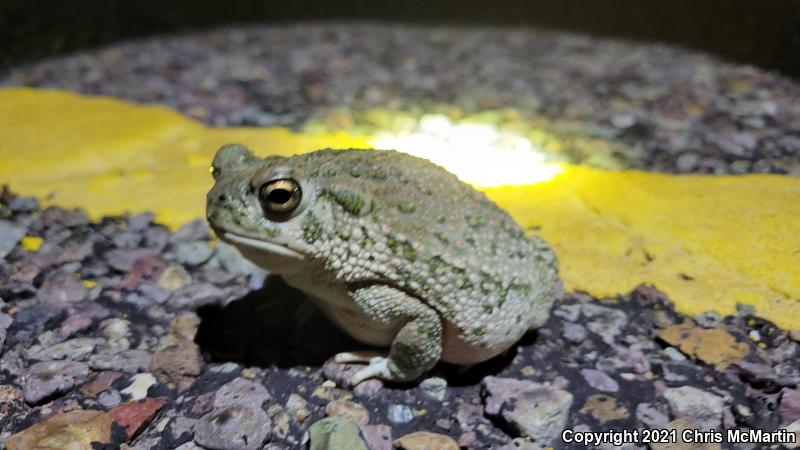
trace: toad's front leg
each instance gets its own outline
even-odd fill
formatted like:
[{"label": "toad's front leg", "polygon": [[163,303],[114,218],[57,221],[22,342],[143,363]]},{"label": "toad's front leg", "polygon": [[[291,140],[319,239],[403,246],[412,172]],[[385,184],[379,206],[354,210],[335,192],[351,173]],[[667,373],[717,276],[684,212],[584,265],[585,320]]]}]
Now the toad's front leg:
[{"label": "toad's front leg", "polygon": [[350,381],[354,385],[368,378],[377,378],[398,382],[414,380],[432,368],[438,361],[442,352],[442,325],[439,315],[430,307],[404,292],[389,286],[375,285],[356,289],[351,292],[352,297],[363,313],[378,323],[389,324],[399,322],[404,323],[393,340],[388,357],[377,356],[373,353],[350,352],[337,354],[335,360],[340,363],[359,362],[369,362],[368,366],[355,374]]}]

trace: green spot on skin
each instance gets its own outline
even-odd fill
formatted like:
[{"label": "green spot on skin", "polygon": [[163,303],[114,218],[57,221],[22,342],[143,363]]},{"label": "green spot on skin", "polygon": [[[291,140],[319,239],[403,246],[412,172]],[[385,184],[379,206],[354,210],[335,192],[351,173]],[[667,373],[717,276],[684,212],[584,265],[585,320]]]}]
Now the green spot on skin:
[{"label": "green spot on skin", "polygon": [[403,202],[399,204],[398,205],[398,209],[403,213],[407,214],[412,213],[416,211],[416,208],[414,204],[409,202]]},{"label": "green spot on skin", "polygon": [[378,168],[373,168],[369,175],[370,178],[377,181],[384,181],[389,178],[388,177],[385,171],[382,170]]},{"label": "green spot on skin", "polygon": [[395,251],[398,245],[398,242],[396,238],[392,235],[388,235],[387,238],[387,246],[390,250]]},{"label": "green spot on skin", "polygon": [[279,236],[280,232],[279,228],[269,225],[267,225],[263,227],[263,229],[269,237],[274,238]]},{"label": "green spot on skin", "polygon": [[429,337],[433,336],[433,330],[428,324],[424,324],[424,323],[417,326],[417,333],[424,336]]},{"label": "green spot on skin", "polygon": [[332,190],[326,189],[322,191],[323,195],[331,199],[342,207],[347,212],[352,215],[359,215],[361,212],[365,204],[364,200],[357,194],[351,191],[344,189],[338,189]]},{"label": "green spot on skin", "polygon": [[321,236],[322,232],[322,226],[318,219],[312,214],[309,213],[302,226],[303,238],[308,244],[312,244],[318,240]]},{"label": "green spot on skin", "polygon": [[416,252],[413,248],[410,243],[406,242],[404,242],[402,252],[403,258],[407,260],[412,262],[416,260],[417,256]]},{"label": "green spot on skin", "polygon": [[481,217],[471,216],[466,216],[466,221],[469,226],[474,229],[480,228],[481,226],[485,225],[485,219]]},{"label": "green spot on skin", "polygon": [[365,229],[363,232],[363,236],[360,242],[360,246],[363,248],[367,249],[373,247],[374,243],[374,241],[369,235]]},{"label": "green spot on skin", "polygon": [[433,274],[438,275],[442,274],[445,270],[446,264],[442,258],[438,255],[429,259],[427,262],[429,269]]},{"label": "green spot on skin", "polygon": [[337,233],[338,237],[345,241],[349,240],[349,239],[351,235],[349,230],[345,229],[341,229],[337,231]]}]

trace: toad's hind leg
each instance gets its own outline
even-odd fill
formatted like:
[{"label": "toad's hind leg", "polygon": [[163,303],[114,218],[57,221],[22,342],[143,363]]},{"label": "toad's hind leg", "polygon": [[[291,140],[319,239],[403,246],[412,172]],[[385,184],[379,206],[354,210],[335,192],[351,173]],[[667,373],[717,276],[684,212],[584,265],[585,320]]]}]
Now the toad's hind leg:
[{"label": "toad's hind leg", "polygon": [[368,378],[379,378],[390,381],[409,381],[417,378],[434,366],[441,356],[442,350],[442,323],[436,311],[404,292],[388,286],[376,285],[356,289],[351,292],[352,297],[363,313],[379,323],[388,325],[399,321],[403,324],[392,342],[388,357],[377,356],[365,353],[345,353],[337,355],[336,360],[341,362],[354,361],[370,362],[368,366],[356,373],[350,381],[354,385]]}]

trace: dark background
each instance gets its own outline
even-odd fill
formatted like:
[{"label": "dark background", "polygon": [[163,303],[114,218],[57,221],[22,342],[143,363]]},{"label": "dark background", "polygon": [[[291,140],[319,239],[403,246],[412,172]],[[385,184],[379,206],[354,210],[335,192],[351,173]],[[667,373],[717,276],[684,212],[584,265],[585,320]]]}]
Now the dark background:
[{"label": "dark background", "polygon": [[67,51],[104,44],[125,38],[211,27],[230,23],[281,22],[300,20],[368,19],[426,23],[509,25],[527,25],[601,35],[667,42],[712,52],[739,61],[779,70],[795,77],[800,77],[800,0],[396,0],[341,0],[333,2],[307,0],[269,1],[223,0],[143,0],[135,1],[95,0],[0,0],[0,68]]}]

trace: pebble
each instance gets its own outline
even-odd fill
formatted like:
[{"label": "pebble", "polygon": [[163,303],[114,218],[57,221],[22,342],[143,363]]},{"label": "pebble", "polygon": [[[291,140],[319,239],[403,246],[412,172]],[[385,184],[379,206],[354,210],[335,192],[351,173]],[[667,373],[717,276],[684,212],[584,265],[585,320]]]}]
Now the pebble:
[{"label": "pebble", "polygon": [[126,388],[121,391],[121,393],[130,397],[130,400],[139,400],[145,398],[147,395],[149,388],[157,383],[157,381],[153,374],[145,372],[147,373],[141,373],[134,375],[131,379],[131,383]]},{"label": "pebble", "polygon": [[343,417],[358,425],[365,425],[369,423],[369,412],[365,407],[358,403],[345,400],[335,400],[328,403],[325,408],[325,412],[327,416],[336,417]]},{"label": "pebble", "polygon": [[392,442],[394,446],[404,450],[459,450],[460,448],[457,442],[448,436],[440,434],[423,431],[410,433]]},{"label": "pebble", "polygon": [[413,410],[409,407],[405,405],[392,404],[387,407],[387,418],[391,423],[398,424],[402,424],[407,423],[413,420],[414,416]]},{"label": "pebble", "polygon": [[128,230],[133,231],[142,231],[147,229],[149,225],[153,222],[154,218],[154,214],[149,212],[144,212],[136,214],[129,217],[127,222],[127,226]]},{"label": "pebble", "polygon": [[392,435],[390,426],[383,424],[377,425],[361,425],[359,428],[362,436],[369,450],[392,450]]},{"label": "pebble", "polygon": [[[14,319],[9,315],[4,313],[0,313],[0,328],[5,329],[6,329],[13,323]],[[0,307],[2,307],[4,303],[0,303]],[[2,302],[1,298],[0,302]]]},{"label": "pebble", "polygon": [[323,364],[322,371],[323,375],[326,379],[331,380],[336,383],[337,386],[343,387],[347,387],[353,375],[362,368],[356,364],[342,364],[335,362],[334,358],[330,358]]},{"label": "pebble", "polygon": [[270,418],[272,422],[272,433],[274,437],[285,438],[289,436],[291,429],[291,418],[280,404],[271,404],[267,410],[267,414]]},{"label": "pebble", "polygon": [[668,403],[673,416],[678,419],[685,418],[697,423],[703,429],[716,429],[721,426],[723,412],[725,408],[724,401],[721,397],[691,386],[684,386],[675,388],[667,388],[662,394]]},{"label": "pebble", "polygon": [[722,321],[722,318],[718,312],[712,311],[708,311],[695,315],[693,318],[697,324],[704,328],[714,328],[719,327]]},{"label": "pebble", "polygon": [[358,427],[353,423],[346,419],[341,417],[329,417],[314,423],[308,430],[310,442],[309,450],[368,450],[366,443],[360,436]]},{"label": "pebble", "polygon": [[144,233],[144,237],[146,246],[158,252],[162,252],[166,247],[169,241],[170,234],[168,230],[161,226],[150,226]]},{"label": "pebble", "polygon": [[384,385],[382,381],[377,379],[369,379],[363,381],[357,385],[353,388],[353,392],[354,396],[370,398],[376,395],[383,389]]},{"label": "pebble", "polygon": [[53,416],[37,423],[30,427],[9,437],[5,442],[5,449],[10,450],[62,449],[88,450],[92,448],[91,443],[96,442],[102,444],[110,442],[111,438],[112,419],[110,415],[101,411],[83,410],[76,410]]},{"label": "pebble", "polygon": [[109,371],[104,371],[96,375],[93,380],[81,386],[80,390],[81,394],[91,398],[95,397],[100,393],[111,388],[113,382],[120,378],[123,375],[119,372]]},{"label": "pebble", "polygon": [[218,389],[214,398],[213,404],[214,408],[223,408],[234,405],[242,405],[251,407],[255,409],[259,409],[272,397],[265,386],[255,381],[249,380],[239,377],[227,383]]},{"label": "pebble", "polygon": [[446,380],[440,377],[429,377],[420,382],[419,386],[423,393],[430,398],[440,402],[446,398],[448,384]]},{"label": "pebble", "polygon": [[166,403],[168,399],[161,397],[157,398],[147,397],[142,399],[130,401],[114,408],[110,413],[114,421],[125,429],[129,439],[134,437],[141,429],[147,425],[154,416]]},{"label": "pebble", "polygon": [[135,267],[136,262],[144,258],[153,256],[157,253],[154,249],[140,248],[135,248],[131,249],[125,248],[120,248],[116,249],[113,249],[105,253],[104,257],[109,266],[119,272],[126,273],[131,271]]},{"label": "pebble", "polygon": [[5,220],[0,220],[0,259],[5,258],[17,245],[25,235],[28,232],[26,228],[13,222]]},{"label": "pebble", "polygon": [[577,344],[581,343],[585,341],[587,337],[587,331],[585,327],[579,324],[573,323],[565,323],[562,335],[567,341]]},{"label": "pebble", "polygon": [[662,352],[666,357],[673,361],[685,361],[687,360],[686,356],[677,349],[671,346],[665,348]]},{"label": "pebble", "polygon": [[[8,202],[8,209],[13,212],[18,213],[22,213],[33,212],[39,209],[39,202],[38,198],[30,196],[19,196],[14,198]],[[0,258],[4,257],[1,250],[0,251]],[[0,230],[0,236],[2,236],[2,232]],[[2,226],[0,223],[0,229]]]},{"label": "pebble", "polygon": [[255,408],[245,405],[232,405],[215,409],[201,418],[195,429],[195,442],[201,446],[214,450],[259,450],[267,439],[272,427],[271,420],[261,408]]},{"label": "pebble", "polygon": [[485,414],[500,418],[522,435],[531,438],[535,441],[550,445],[555,443],[566,425],[570,408],[573,401],[573,395],[565,390],[554,388],[553,386],[526,381],[488,376],[483,379],[483,387],[487,395],[485,402]]},{"label": "pebble", "polygon": [[43,304],[37,304],[22,310],[15,315],[11,326],[21,331],[6,337],[7,341],[12,345],[18,342],[28,346],[34,339],[48,328],[52,328],[61,321],[64,315],[64,311],[60,308],[54,306]]},{"label": "pebble", "polygon": [[88,363],[91,368],[95,370],[111,370],[131,373],[135,373],[147,370],[150,366],[153,358],[153,354],[147,351],[134,349],[120,350],[114,347],[108,347],[97,353],[90,356]]},{"label": "pebble", "polygon": [[778,410],[783,424],[791,423],[800,420],[800,390],[785,388],[781,391],[780,404]]},{"label": "pebble", "polygon": [[118,390],[108,390],[101,393],[97,396],[97,402],[106,409],[109,410],[119,405],[122,401],[122,397]]},{"label": "pebble", "polygon": [[93,338],[86,338],[84,337],[71,339],[39,350],[27,356],[31,359],[42,361],[46,361],[66,359],[76,361],[84,360],[95,348],[99,344],[103,342],[103,339]]},{"label": "pebble", "polygon": [[353,397],[350,391],[336,387],[336,384],[332,381],[329,380],[324,382],[312,392],[312,396],[325,400],[349,400]]},{"label": "pebble", "polygon": [[90,372],[89,368],[85,363],[70,361],[47,361],[33,364],[26,370],[23,385],[25,402],[35,404],[56,394],[65,393],[87,378]]},{"label": "pebble", "polygon": [[299,395],[295,393],[291,393],[289,397],[286,404],[286,409],[290,416],[294,418],[297,422],[302,423],[310,415],[310,411],[308,409],[308,402]]},{"label": "pebble", "polygon": [[588,384],[593,388],[600,391],[613,393],[619,391],[619,384],[612,378],[605,373],[601,371],[593,369],[581,369],[580,373]]},{"label": "pebble", "polygon": [[128,272],[121,281],[120,286],[127,291],[134,291],[139,286],[144,283],[154,283],[158,280],[162,273],[166,264],[162,258],[154,254],[147,254],[136,260]]},{"label": "pebble", "polygon": [[57,334],[58,338],[63,340],[71,337],[78,333],[90,328],[93,323],[92,318],[88,315],[84,313],[78,313],[73,315],[69,315],[61,324],[58,329]]},{"label": "pebble", "polygon": [[190,266],[198,266],[209,260],[214,255],[214,250],[209,246],[207,241],[194,241],[192,242],[182,242],[177,244],[176,249],[176,259],[182,264]]},{"label": "pebble", "polygon": [[174,319],[172,321],[170,325],[170,335],[180,339],[190,340],[194,340],[200,323],[200,318],[194,312],[188,311],[190,312],[184,312],[180,314]]},{"label": "pebble", "polygon": [[112,240],[115,246],[121,248],[134,248],[138,246],[142,239],[142,236],[134,230],[124,230],[113,235]]},{"label": "pebble", "polygon": [[477,441],[477,434],[473,431],[465,431],[459,436],[458,443],[459,447],[469,448],[473,446]]},{"label": "pebble", "polygon": [[581,312],[581,304],[568,304],[566,305],[561,305],[553,310],[553,314],[557,316],[562,317],[565,321],[569,322],[573,322],[577,320],[580,316]]},{"label": "pebble", "polygon": [[159,279],[158,280],[158,286],[168,292],[171,292],[181,288],[191,282],[191,276],[183,266],[175,264],[168,266],[163,270]]},{"label": "pebble", "polygon": [[108,340],[110,346],[123,349],[129,348],[130,343],[128,339],[130,332],[130,322],[127,320],[116,318],[111,318],[105,320],[100,324],[104,335]]},{"label": "pebble", "polygon": [[211,304],[219,303],[226,297],[226,293],[221,289],[212,284],[204,283],[188,283],[174,290],[170,298],[167,303],[170,307],[177,309],[190,309],[195,310],[203,306]]},{"label": "pebble", "polygon": [[578,412],[590,415],[597,421],[602,424],[612,421],[627,419],[630,415],[628,410],[617,402],[616,398],[603,394],[595,394],[588,397],[585,403]]},{"label": "pebble", "polygon": [[89,291],[74,274],[58,271],[47,276],[37,294],[39,300],[45,304],[61,308],[65,308],[88,299]]},{"label": "pebble", "polygon": [[189,339],[181,338],[169,338],[173,335],[168,335],[162,342],[152,358],[149,368],[156,376],[170,382],[178,384],[183,388],[191,384],[193,378],[201,373],[202,361],[199,348],[197,344]]},{"label": "pebble", "polygon": [[[153,301],[154,303],[161,304],[165,303],[171,295],[169,291],[165,289],[158,285],[146,284],[141,284],[136,288],[137,292],[143,296],[147,299]],[[159,281],[164,277],[162,272],[162,276]]]},{"label": "pebble", "polygon": [[201,219],[195,219],[195,220],[188,222],[182,226],[171,235],[169,240],[171,244],[176,244],[201,240],[208,241],[211,237],[208,231],[208,228],[205,221]]},{"label": "pebble", "polygon": [[746,343],[737,341],[735,337],[725,330],[721,328],[706,329],[701,327],[696,327],[686,324],[676,324],[666,328],[659,333],[658,338],[678,348],[684,353],[722,370],[729,365],[745,357],[750,352],[749,347]]},{"label": "pebble", "polygon": [[615,339],[622,331],[627,322],[627,317],[623,311],[591,303],[582,305],[581,312],[587,319],[586,328],[600,336],[603,341],[607,344],[612,345]]}]

